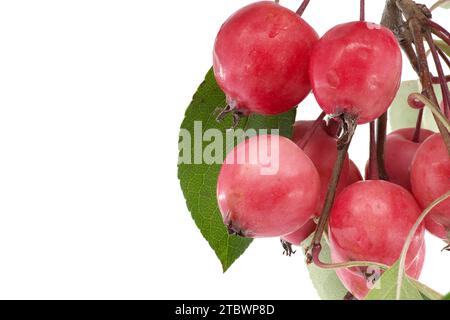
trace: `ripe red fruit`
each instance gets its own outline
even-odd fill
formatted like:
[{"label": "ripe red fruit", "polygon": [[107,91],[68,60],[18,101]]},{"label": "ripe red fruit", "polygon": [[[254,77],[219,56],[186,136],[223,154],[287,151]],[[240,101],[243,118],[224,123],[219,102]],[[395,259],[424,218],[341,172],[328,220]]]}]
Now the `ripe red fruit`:
[{"label": "ripe red fruit", "polygon": [[450,236],[450,228],[446,228],[442,225],[434,221],[432,217],[428,216],[427,216],[425,220],[425,224],[426,228],[430,233],[439,238],[443,240],[448,242],[450,239],[449,234]]},{"label": "ripe red fruit", "polygon": [[[307,156],[311,159],[320,175],[321,185],[319,203],[317,214],[319,215],[323,206],[329,183],[337,156],[337,139],[329,135],[326,130],[326,124],[324,120],[316,130],[314,134],[309,140],[307,144],[303,149]],[[314,123],[314,121],[297,121],[294,127],[293,141],[299,146],[303,146],[306,133],[310,130]],[[347,180],[349,173],[349,160],[347,156],[344,162],[343,168],[340,181],[337,190],[338,193],[344,189],[348,184]]]},{"label": "ripe red fruit", "polygon": [[[228,155],[221,169],[218,180],[217,191],[218,204],[224,220],[230,232],[246,237],[276,237],[291,233],[297,230],[307,222],[316,212],[320,186],[320,178],[314,165],[301,149],[287,138],[270,135],[263,135],[251,138],[240,144]],[[265,159],[260,155],[264,155],[268,159]]]},{"label": "ripe red fruit", "polygon": [[273,2],[264,1],[252,4],[239,10],[226,21],[219,32],[214,47],[214,72],[219,85],[227,95],[227,102],[232,109],[244,114],[253,113],[268,115],[278,114],[290,110],[303,100],[311,90],[308,73],[309,60],[313,45],[318,41],[318,36],[314,29],[292,11]]},{"label": "ripe red fruit", "polygon": [[[371,290],[381,274],[379,271],[374,268],[352,268],[348,269],[339,269],[335,271],[344,285],[357,299],[361,300],[365,298],[370,290]],[[426,251],[425,241],[423,245],[416,256],[405,268],[408,275],[418,280],[424,264]],[[333,261],[349,261],[347,260],[337,256],[333,249],[331,253]]]},{"label": "ripe red fruit", "polygon": [[300,246],[302,242],[308,238],[315,230],[317,226],[317,225],[314,221],[314,219],[310,219],[307,223],[298,230],[295,232],[281,237],[282,240],[287,242],[293,245]]},{"label": "ripe red fruit", "polygon": [[[425,141],[418,149],[412,163],[411,170],[411,182],[413,193],[419,203],[424,210],[427,207],[433,202],[450,190],[450,158],[443,140],[441,134],[434,134]],[[429,215],[436,222],[450,229],[450,199],[448,199],[433,209]]]},{"label": "ripe red fruit", "polygon": [[351,160],[349,160],[349,169],[347,179],[347,186],[363,180],[362,174],[361,173],[355,163]]},{"label": "ripe red fruit", "polygon": [[418,142],[413,141],[414,134],[416,129],[414,128],[405,128],[393,132],[387,136],[385,147],[385,163],[386,171],[391,182],[402,186],[411,192],[410,171],[411,163],[420,145],[429,137],[434,134],[433,132],[425,129],[421,130],[420,138]]},{"label": "ripe red fruit", "polygon": [[[405,189],[395,184],[378,180],[355,183],[343,190],[341,194],[337,197],[330,216],[329,229],[330,246],[332,250],[333,262],[360,261],[371,261],[391,265],[399,259],[406,237],[420,215],[421,211],[413,196]],[[407,266],[411,265],[424,244],[424,226],[421,225],[413,240],[407,256]],[[347,289],[359,298],[363,298],[367,292],[359,292],[359,289],[352,286],[352,282],[345,282]],[[411,276],[417,276],[415,269],[410,271]]]},{"label": "ripe red fruit", "polygon": [[314,94],[318,103],[327,114],[335,115],[345,113],[357,116],[359,124],[367,123],[376,119],[388,109],[398,90],[401,78],[402,62],[401,52],[397,40],[389,29],[375,24],[363,22],[351,22],[336,26],[326,33],[314,48],[310,65],[310,79]]}]

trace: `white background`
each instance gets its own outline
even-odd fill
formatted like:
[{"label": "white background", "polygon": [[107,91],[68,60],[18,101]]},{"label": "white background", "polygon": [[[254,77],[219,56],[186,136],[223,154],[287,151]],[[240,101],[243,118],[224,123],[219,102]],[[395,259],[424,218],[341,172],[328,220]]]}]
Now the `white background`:
[{"label": "white background", "polygon": [[[234,0],[146,1],[85,0],[25,1],[0,1],[0,298],[216,298],[313,299],[317,298],[300,255],[290,258],[282,257],[278,239],[258,240],[225,275],[213,252],[198,231],[187,210],[176,176],[178,131],[185,109],[211,63],[211,54],[214,38],[222,22],[234,11],[250,1]],[[358,18],[358,1],[313,0],[304,17],[322,34],[333,25]],[[428,254],[422,280],[439,291],[450,291],[450,255],[438,252],[444,243],[429,237]],[[352,158],[362,167],[367,159],[367,126],[359,129],[351,151]],[[380,21],[384,0],[367,0],[367,20]],[[301,107],[300,116],[304,119],[316,117],[319,111],[310,97]],[[450,11],[436,13],[436,20],[448,24]],[[281,0],[287,6],[295,10],[301,1]],[[414,78],[409,65],[405,62],[404,79]]]}]

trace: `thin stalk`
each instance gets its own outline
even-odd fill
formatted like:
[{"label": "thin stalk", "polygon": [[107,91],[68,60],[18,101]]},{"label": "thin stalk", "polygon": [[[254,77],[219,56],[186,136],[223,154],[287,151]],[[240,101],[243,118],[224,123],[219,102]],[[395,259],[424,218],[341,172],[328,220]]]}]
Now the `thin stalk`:
[{"label": "thin stalk", "polygon": [[[432,80],[433,84],[440,84],[440,79],[437,77],[433,77]],[[445,80],[447,83],[450,82],[450,75],[446,76],[445,75]]]},{"label": "thin stalk", "polygon": [[[436,49],[444,62],[445,62],[448,67],[450,68],[450,60],[449,58],[439,46],[436,46]],[[446,80],[449,81],[450,81],[450,76],[446,76]]]},{"label": "thin stalk", "polygon": [[443,105],[443,112],[446,117],[450,116],[449,115],[450,105],[450,92],[445,79],[445,76],[436,46],[432,38],[431,33],[425,33],[425,38],[430,48],[437,70],[444,102]]},{"label": "thin stalk", "polygon": [[400,258],[397,284],[396,295],[396,299],[400,301],[401,295],[401,289],[403,284],[403,280],[405,273],[406,257],[412,242],[416,233],[420,226],[423,222],[428,214],[437,206],[450,197],[450,190],[448,192],[432,203],[421,215],[413,226],[409,233],[402,250]]},{"label": "thin stalk", "polygon": [[389,268],[387,265],[375,262],[363,261],[352,261],[341,263],[325,263],[321,261],[319,256],[320,252],[320,250],[314,250],[313,253],[313,260],[314,264],[320,268],[325,269],[333,270],[350,268],[359,267],[376,267],[385,270]]},{"label": "thin stalk", "polygon": [[365,21],[365,0],[360,0],[360,21]]},{"label": "thin stalk", "polygon": [[[430,99],[431,105],[438,106],[439,104],[434,91],[431,74],[428,65],[424,43],[423,44],[424,39],[421,26],[418,20],[412,18],[409,22],[409,26],[412,31],[413,36],[417,54],[418,58],[419,74],[421,83],[424,90],[425,96]],[[447,130],[437,114],[433,111],[435,120],[444,141],[448,149],[450,155],[450,135],[448,129]]]},{"label": "thin stalk", "polygon": [[[416,99],[425,104],[426,108],[427,106],[433,114],[437,119],[439,124],[445,129],[446,129],[448,133],[450,130],[450,120],[445,117],[442,113],[439,107],[432,103],[433,102],[424,96],[424,95],[416,93],[412,93],[414,94],[411,94],[414,99]],[[450,150],[449,148],[449,152],[450,154]]]},{"label": "thin stalk", "polygon": [[378,169],[377,162],[377,146],[375,130],[375,121],[370,122],[370,149],[368,177],[366,177],[370,180],[375,180],[379,179]]},{"label": "thin stalk", "polygon": [[378,119],[377,124],[377,159],[378,173],[379,179],[387,181],[390,180],[386,170],[384,153],[385,155],[385,146],[387,131],[388,112],[386,112]]},{"label": "thin stalk", "polygon": [[423,107],[422,109],[419,110],[416,124],[416,128],[412,139],[413,142],[418,143],[420,142],[420,138],[422,123],[424,111]]},{"label": "thin stalk", "polygon": [[296,12],[299,16],[302,16],[308,5],[310,1],[311,0],[304,0],[300,7],[299,8]]},{"label": "thin stalk", "polygon": [[307,251],[313,250],[307,256],[307,262],[310,263],[313,261],[313,256],[317,251],[320,253],[321,248],[320,244],[330,216],[331,209],[335,199],[337,186],[341,175],[343,166],[352,140],[357,126],[357,119],[353,116],[346,114],[340,115],[343,123],[343,135],[338,139],[337,148],[338,152],[331,178],[330,179],[329,185],[321,215],[319,220],[318,225],[310,246]]}]

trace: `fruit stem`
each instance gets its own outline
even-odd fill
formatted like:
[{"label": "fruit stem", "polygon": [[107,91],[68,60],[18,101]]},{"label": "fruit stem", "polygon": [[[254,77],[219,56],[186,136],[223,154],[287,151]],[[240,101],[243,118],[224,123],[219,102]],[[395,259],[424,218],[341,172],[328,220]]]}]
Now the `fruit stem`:
[{"label": "fruit stem", "polygon": [[424,110],[423,108],[419,110],[416,124],[416,128],[411,142],[418,143],[420,142],[420,138],[422,123]]},{"label": "fruit stem", "polygon": [[365,0],[360,0],[360,21],[365,21]]},{"label": "fruit stem", "polygon": [[[413,38],[417,53],[418,59],[420,81],[424,90],[424,94],[426,98],[430,99],[432,106],[438,106],[439,104],[434,91],[431,74],[428,65],[427,58],[423,41],[424,39],[422,31],[422,27],[417,19],[409,19],[409,26],[412,31]],[[435,120],[440,132],[443,139],[447,147],[450,155],[450,135],[448,129],[446,129],[443,123],[439,120],[439,116],[433,111]]]},{"label": "fruit stem", "polygon": [[370,153],[369,160],[368,177],[366,177],[370,180],[375,180],[379,179],[379,176],[377,166],[377,146],[375,134],[375,121],[370,122]]},{"label": "fruit stem", "polygon": [[320,244],[313,246],[312,253],[312,257],[314,264],[320,268],[325,269],[333,270],[350,268],[359,267],[377,267],[381,269],[385,270],[389,268],[387,265],[375,262],[363,261],[352,261],[341,263],[325,263],[320,260],[320,253],[322,248]]},{"label": "fruit stem", "polygon": [[296,12],[299,16],[302,16],[308,5],[310,1],[311,0],[304,0],[300,7],[299,8]]},{"label": "fruit stem", "polygon": [[[439,46],[436,46],[436,49],[444,62],[445,62],[448,67],[450,68],[450,60],[444,52]],[[445,78],[447,82],[450,81],[450,76],[445,76]]]},{"label": "fruit stem", "polygon": [[[330,213],[335,199],[337,186],[341,175],[343,166],[352,140],[357,126],[357,120],[355,116],[344,113],[339,116],[343,125],[343,135],[338,139],[337,148],[338,153],[330,180],[326,196],[325,201],[315,233],[309,248],[307,248],[306,252],[319,248],[319,255],[320,251],[320,244],[329,219]],[[307,262],[310,264],[313,260],[312,254],[308,254]]]},{"label": "fruit stem", "polygon": [[322,112],[317,119],[316,119],[311,127],[306,133],[301,144],[300,143],[300,147],[303,151],[307,145],[319,126],[323,123],[322,122],[327,113],[323,112]]},{"label": "fruit stem", "polygon": [[388,114],[386,111],[377,121],[377,157],[378,175],[379,179],[387,181],[390,180],[386,170],[385,163],[385,145],[386,141],[387,129]]},{"label": "fruit stem", "polygon": [[[425,104],[432,112],[437,122],[440,127],[443,127],[443,129],[446,133],[450,132],[450,120],[447,119],[442,113],[439,107],[438,107],[434,104],[427,98],[424,95],[416,93],[414,93],[410,95],[413,99],[416,99],[421,102]],[[442,134],[441,133],[448,152],[450,156],[450,145],[449,141],[446,140]]]},{"label": "fruit stem", "polygon": [[[440,104],[437,101],[433,86],[433,80],[428,65],[427,57],[423,41],[423,32],[431,26],[431,31],[450,45],[450,37],[446,36],[448,33],[444,28],[430,20],[431,12],[418,5],[413,0],[387,0],[382,20],[382,24],[392,30],[396,37],[400,45],[405,52],[413,68],[419,76],[425,95],[436,105]],[[435,119],[441,134],[447,146],[450,146],[450,134],[438,120],[435,115]],[[413,48],[414,43],[415,49]]]},{"label": "fruit stem", "polygon": [[405,274],[406,258],[407,254],[417,231],[427,216],[433,209],[444,201],[450,198],[450,190],[448,192],[436,200],[422,213],[413,226],[410,231],[403,247],[400,257],[398,277],[397,283],[396,296],[396,300],[400,300],[401,296],[401,291],[403,283],[403,279]]},{"label": "fruit stem", "polygon": [[430,48],[436,67],[438,74],[439,81],[443,97],[443,112],[446,117],[450,116],[449,115],[450,103],[450,92],[446,82],[445,76],[436,46],[430,32],[425,33],[425,38]]}]

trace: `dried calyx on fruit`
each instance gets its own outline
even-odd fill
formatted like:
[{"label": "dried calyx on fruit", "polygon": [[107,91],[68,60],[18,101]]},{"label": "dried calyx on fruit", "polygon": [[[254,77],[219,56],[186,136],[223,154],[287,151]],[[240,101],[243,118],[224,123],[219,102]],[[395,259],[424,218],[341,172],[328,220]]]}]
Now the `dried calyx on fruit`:
[{"label": "dried calyx on fruit", "polygon": [[[329,225],[329,234],[332,257],[334,263],[338,263],[350,261],[368,261],[380,263],[387,265],[392,265],[398,260],[405,241],[411,229],[421,214],[421,210],[414,198],[405,188],[392,183],[379,180],[359,182],[348,187],[337,197],[332,210]],[[372,269],[368,271],[377,271],[378,275],[374,278],[366,279],[365,274],[368,269],[353,268],[348,270],[337,270],[338,275],[348,290],[359,299],[363,299],[370,290],[371,280],[377,280],[381,274],[381,270]],[[424,226],[421,225],[413,240],[407,255],[406,271],[412,277],[417,279],[420,274],[423,265],[425,245],[424,240]]]},{"label": "dried calyx on fruit", "polygon": [[320,177],[313,163],[299,147],[287,138],[271,135],[260,135],[244,141],[229,153],[220,171],[217,187],[217,195],[219,207],[226,225],[231,233],[246,237],[277,237],[294,232],[312,218],[317,207],[320,187]]}]

